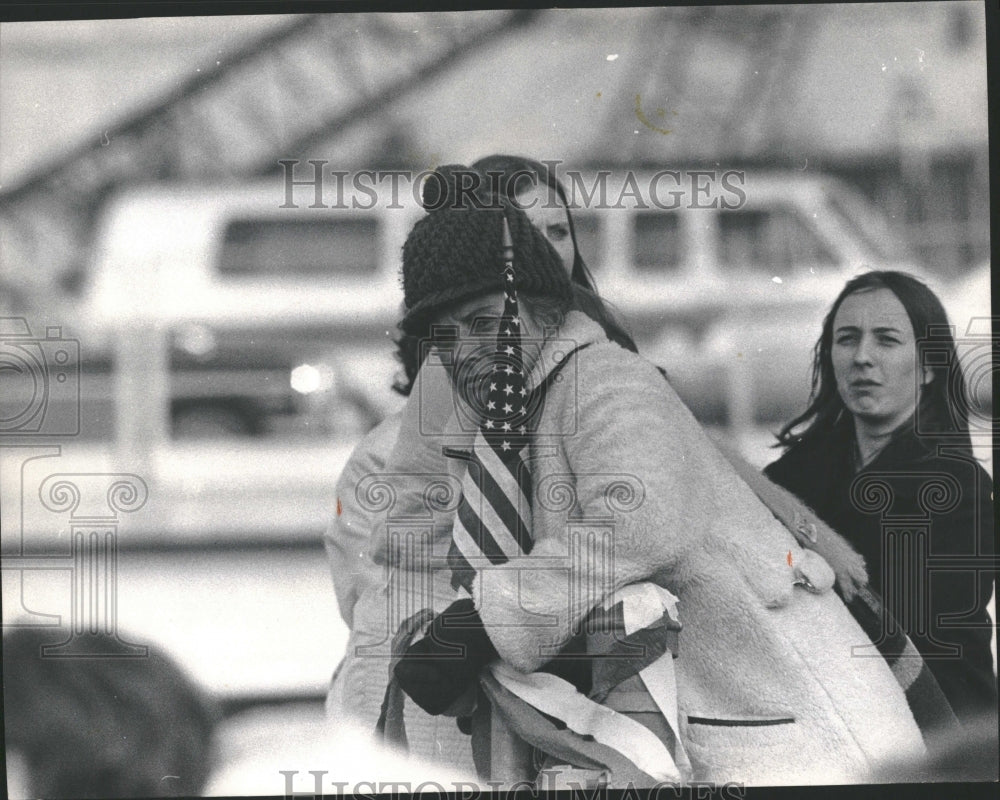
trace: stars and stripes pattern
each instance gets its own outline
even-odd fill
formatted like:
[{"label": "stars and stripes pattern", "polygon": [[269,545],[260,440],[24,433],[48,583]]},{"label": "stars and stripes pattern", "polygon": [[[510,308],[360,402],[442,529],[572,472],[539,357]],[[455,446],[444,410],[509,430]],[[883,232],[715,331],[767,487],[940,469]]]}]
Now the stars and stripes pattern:
[{"label": "stars and stripes pattern", "polygon": [[673,661],[678,652],[679,623],[676,597],[656,584],[645,582],[625,587],[592,611],[588,619],[587,653],[592,657],[593,683],[590,693],[584,696],[570,682],[541,671],[525,675],[501,662],[494,662],[481,676],[481,686],[489,701],[488,711],[500,724],[492,728],[490,741],[473,741],[474,755],[493,770],[493,758],[506,758],[511,748],[497,745],[492,738],[506,736],[526,742],[548,756],[546,768],[574,775],[578,769],[604,771],[608,788],[689,782],[693,770],[680,734],[676,676]]},{"label": "stars and stripes pattern", "polygon": [[477,569],[487,564],[501,564],[531,551],[531,476],[526,460],[530,432],[528,420],[531,405],[522,348],[522,329],[518,306],[512,244],[508,222],[503,218],[504,268],[504,307],[493,351],[485,374],[482,419],[475,433],[472,452],[462,454],[468,467],[462,482],[462,492],[456,516],[448,558],[454,588],[464,587],[469,593]]}]

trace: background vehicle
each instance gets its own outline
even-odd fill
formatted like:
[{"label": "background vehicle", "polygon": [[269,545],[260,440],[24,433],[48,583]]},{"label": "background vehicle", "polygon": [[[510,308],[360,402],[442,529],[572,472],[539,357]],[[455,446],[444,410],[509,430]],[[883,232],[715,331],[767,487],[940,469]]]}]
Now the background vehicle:
[{"label": "background vehicle", "polygon": [[[116,385],[122,381],[145,382],[157,359],[150,353],[115,376],[119,347],[141,330],[155,333],[166,353],[167,381],[161,388],[171,435],[182,439],[259,436],[358,436],[375,424],[393,403],[388,388],[394,371],[389,334],[395,314],[395,267],[383,253],[388,220],[355,214],[278,208],[284,187],[273,185],[153,188],[129,193],[111,202],[103,215],[82,298],[61,314],[62,332],[79,343],[81,355],[81,438],[112,440],[115,434],[116,412]],[[0,403],[8,408],[18,402],[8,394]]]},{"label": "background vehicle", "polygon": [[[683,325],[696,334],[705,333],[719,318],[737,310],[757,314],[805,302],[816,304],[816,295],[842,285],[843,278],[867,266],[913,265],[878,214],[855,192],[832,177],[791,171],[679,171],[680,181],[666,180],[652,172],[632,173],[634,183],[650,191],[641,208],[625,198],[623,206],[575,211],[580,243],[604,294],[618,303],[642,336],[655,335],[661,325]],[[607,180],[609,202],[627,192],[622,170]],[[654,197],[677,207],[665,209],[654,206]]]},{"label": "background vehicle", "polygon": [[[576,211],[579,241],[602,292],[625,315],[646,355],[665,366],[676,389],[703,423],[731,427],[739,436],[753,426],[788,419],[807,397],[811,351],[824,311],[850,276],[869,268],[915,268],[881,216],[859,194],[832,177],[798,172],[749,170],[736,173],[680,172],[681,180],[660,180],[659,202],[670,198],[671,210],[658,209],[647,198],[644,208],[610,208]],[[627,187],[613,176],[608,182],[608,198],[616,198]],[[654,172],[637,175],[636,185],[647,188],[657,181]]]},{"label": "background vehicle", "polygon": [[[781,419],[803,398],[812,332],[823,308],[852,274],[869,266],[911,267],[878,215],[854,192],[832,178],[790,172],[734,172],[719,176],[702,192],[683,170],[678,184],[652,172],[596,171],[562,177],[574,199],[579,242],[603,294],[619,308],[646,354],[665,365],[682,395],[703,422],[743,424]],[[367,383],[375,406],[388,409],[392,364],[385,359],[401,299],[398,283],[399,252],[410,225],[422,212],[410,191],[403,191],[395,208],[352,194],[312,209],[313,186],[299,187],[291,209],[283,181],[218,186],[160,186],[125,193],[109,206],[98,229],[99,244],[83,306],[93,342],[107,344],[110,331],[139,324],[165,326],[189,353],[213,352],[212,365],[229,353],[251,370],[271,361],[295,368],[331,373],[319,363],[327,358],[366,366],[353,370],[355,383]],[[245,396],[208,383],[232,381],[234,371],[206,366],[199,426],[260,433],[265,427]],[[175,380],[175,414],[190,413],[189,381]],[[752,372],[756,388],[740,388]],[[134,307],[136,296],[156,299]],[[628,194],[628,182],[639,188],[639,196]],[[657,208],[669,194],[670,209]],[[278,392],[272,380],[266,395]]]}]

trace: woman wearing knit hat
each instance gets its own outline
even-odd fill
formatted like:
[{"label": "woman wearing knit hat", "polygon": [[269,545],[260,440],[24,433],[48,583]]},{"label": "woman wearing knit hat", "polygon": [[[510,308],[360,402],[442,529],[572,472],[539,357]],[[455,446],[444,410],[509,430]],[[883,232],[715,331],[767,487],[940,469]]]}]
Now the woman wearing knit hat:
[{"label": "woman wearing knit hat", "polygon": [[[342,472],[336,488],[337,511],[323,537],[341,615],[352,631],[347,653],[378,642],[395,632],[387,630],[385,568],[373,562],[368,549],[374,520],[385,515],[357,501],[356,490],[368,476],[385,470],[386,462],[399,433],[401,413],[394,414],[383,421],[359,442]],[[500,177],[499,185],[511,188],[510,200],[530,206],[530,192],[539,186],[554,187],[562,204],[562,218],[541,219],[528,208],[528,216],[564,261],[562,265],[572,282],[591,292],[581,295],[587,314],[600,323],[609,338],[634,351],[635,346],[629,334],[593,290],[593,282],[577,245],[573,223],[562,185],[538,162],[523,157],[495,155],[477,161],[472,167]],[[350,717],[370,729],[375,726],[386,678],[386,663],[380,659],[347,658],[337,670],[326,702],[330,719]],[[469,737],[459,731],[452,720],[428,716],[412,704],[407,709],[409,747],[413,753],[472,770]],[[397,355],[403,375],[392,387],[406,398],[411,395],[420,365],[420,336],[402,332],[397,340]],[[492,176],[483,174],[479,186],[482,205],[490,204],[481,187],[488,187]],[[521,175],[521,181],[507,181],[513,175]]]},{"label": "woman wearing knit hat", "polygon": [[480,172],[466,167],[449,165],[440,168],[428,178],[423,189],[423,205],[430,212],[414,225],[403,248],[403,284],[405,311],[400,327],[408,333],[422,332],[431,321],[436,321],[442,311],[469,297],[503,290],[500,217],[505,213],[519,254],[518,285],[523,293],[568,301],[571,295],[571,281],[563,262],[541,232],[533,226],[524,212],[513,208],[504,198],[491,194]]},{"label": "woman wearing knit hat", "polygon": [[[574,301],[585,315],[599,323],[610,340],[633,352],[639,352],[634,340],[608,304],[598,294],[594,280],[579,248],[574,220],[565,187],[549,164],[516,155],[494,154],[473,162],[472,167],[484,173],[490,185],[513,204],[524,209],[530,220],[545,236],[569,269],[573,283],[586,290],[575,294]],[[836,572],[838,591],[849,601],[867,580],[863,560],[846,540],[812,515],[808,515],[810,528],[817,533],[811,539],[800,538],[800,542],[821,554]],[[791,494],[771,482],[726,439],[716,437],[715,442],[743,481],[747,482],[778,518],[797,536],[807,513]],[[416,337],[404,336],[400,338],[400,351],[407,347],[415,354],[409,359],[401,356],[402,363],[413,362],[412,370],[407,368],[408,380],[411,384],[416,372]],[[664,368],[657,366],[664,378],[668,377]]]},{"label": "woman wearing knit hat", "polygon": [[[583,312],[601,325],[609,339],[634,352],[638,350],[632,336],[618,316],[601,297],[578,244],[576,228],[565,188],[554,172],[541,162],[523,156],[495,154],[474,161],[470,168],[483,174],[475,179],[489,190],[497,189],[502,197],[524,209],[530,222],[540,231],[560,257],[573,283],[585,290],[576,297]],[[400,394],[408,397],[419,366],[417,338],[402,332],[397,341],[397,357],[403,369],[403,377],[392,386]]]},{"label": "woman wearing knit hat", "polygon": [[[430,634],[417,640],[391,671],[412,699],[430,713],[467,714],[479,680],[525,689],[568,685],[567,699],[597,688],[571,669],[532,684],[531,673],[553,665],[588,616],[634,585],[649,582],[678,599],[683,628],[676,660],[677,730],[691,765],[653,763],[626,737],[578,729],[582,719],[564,720],[565,728],[591,734],[599,746],[627,759],[650,784],[665,774],[701,781],[767,784],[863,782],[884,758],[925,752],[902,690],[884,660],[851,658],[851,647],[871,642],[831,590],[835,574],[821,558],[801,545],[729,466],[653,365],[609,340],[602,328],[578,310],[580,290],[571,284],[557,254],[517,208],[480,204],[462,196],[460,168],[442,168],[424,205],[432,210],[415,225],[404,248],[405,331],[425,338],[438,355],[422,367],[382,475],[386,510],[372,540],[372,556],[389,574],[382,619],[391,623],[385,641],[368,649],[389,667],[403,640],[436,612]],[[493,422],[476,392],[465,391],[458,375],[483,341],[476,317],[500,348],[512,335],[511,319],[521,319],[522,370],[509,366],[524,382],[497,380],[497,386],[543,399],[512,440],[530,469],[510,472],[519,481],[506,506],[491,488],[510,465],[485,429]],[[393,588],[393,576],[402,573],[426,578],[423,590]],[[504,224],[510,228],[515,269],[508,270],[503,253]],[[399,609],[398,600],[413,601],[421,592],[425,602]],[[469,428],[469,406],[480,423]],[[507,291],[513,272],[517,292]],[[400,629],[395,649],[387,642]],[[526,762],[520,776],[533,777]],[[477,480],[483,497],[472,497]]]}]

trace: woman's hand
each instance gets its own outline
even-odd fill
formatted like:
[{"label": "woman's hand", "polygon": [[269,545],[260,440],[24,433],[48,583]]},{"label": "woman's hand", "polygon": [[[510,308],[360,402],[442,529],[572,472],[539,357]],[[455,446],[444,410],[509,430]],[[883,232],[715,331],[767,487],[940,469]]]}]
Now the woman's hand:
[{"label": "woman's hand", "polygon": [[804,543],[804,546],[820,554],[834,570],[838,589],[845,602],[850,602],[861,588],[867,585],[869,580],[864,559],[843,537],[820,520],[803,505],[804,510],[811,519],[810,523],[816,528],[816,542]]},{"label": "woman's hand", "polygon": [[471,599],[464,599],[455,602],[435,618],[427,635],[410,646],[396,665],[394,674],[404,692],[428,714],[439,715],[457,709],[457,705],[477,683],[480,669],[498,657]]}]

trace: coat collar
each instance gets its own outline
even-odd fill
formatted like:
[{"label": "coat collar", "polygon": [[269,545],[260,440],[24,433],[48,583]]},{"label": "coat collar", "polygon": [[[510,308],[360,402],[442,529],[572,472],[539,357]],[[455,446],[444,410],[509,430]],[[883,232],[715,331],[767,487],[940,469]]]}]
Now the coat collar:
[{"label": "coat collar", "polygon": [[915,421],[912,417],[901,426],[877,456],[865,467],[860,472],[898,469],[902,465],[918,462],[933,457],[934,451],[929,442],[922,437],[918,436],[915,430]]},{"label": "coat collar", "polygon": [[596,322],[582,312],[574,310],[567,313],[563,325],[542,344],[540,356],[531,369],[528,379],[528,388],[532,390],[538,387],[557,365],[563,361],[569,352],[585,344],[601,343],[609,340],[602,327]]},{"label": "coat collar", "polygon": [[934,452],[926,438],[917,435],[914,429],[915,422],[913,416],[900,426],[882,449],[870,463],[855,471],[856,436],[853,417],[846,413],[831,430],[811,442],[808,452],[819,457],[822,463],[828,464],[834,476],[854,476],[858,474],[896,469],[903,464],[910,464],[921,461],[933,456]]}]

